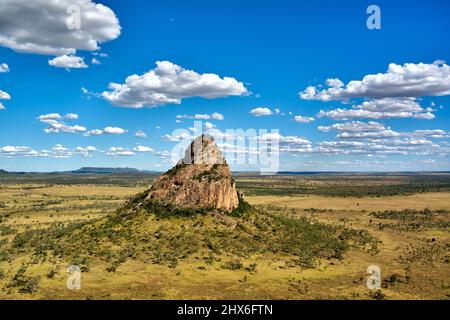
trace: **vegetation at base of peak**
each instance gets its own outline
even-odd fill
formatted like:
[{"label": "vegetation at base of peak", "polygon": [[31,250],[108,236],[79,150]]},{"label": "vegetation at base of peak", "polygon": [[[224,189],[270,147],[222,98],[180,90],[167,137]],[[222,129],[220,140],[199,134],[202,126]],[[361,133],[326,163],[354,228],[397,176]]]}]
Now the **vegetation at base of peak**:
[{"label": "vegetation at base of peak", "polygon": [[229,214],[230,216],[235,217],[241,218],[250,213],[253,211],[252,207],[249,203],[245,201],[241,193],[238,192],[238,196],[239,202],[238,207],[235,209],[230,213]]},{"label": "vegetation at base of peak", "polygon": [[151,199],[146,199],[149,191],[144,191],[129,199],[123,208],[117,210],[116,217],[112,217],[113,219],[132,215],[141,210],[147,213],[155,214],[154,215],[159,218],[182,217],[189,217],[199,215],[204,215],[209,212],[214,210],[213,209],[203,208],[194,209],[192,208],[181,208],[169,203],[165,203],[157,200]]},{"label": "vegetation at base of peak", "polygon": [[[56,258],[82,266],[82,270],[88,272],[93,259],[100,259],[111,262],[106,271],[114,273],[121,264],[130,259],[176,267],[178,262],[194,256],[203,259],[208,266],[214,263],[223,264],[222,257],[232,257],[238,259],[258,254],[276,254],[286,261],[286,267],[314,268],[320,259],[343,259],[344,253],[353,248],[375,251],[378,241],[366,232],[331,226],[303,218],[290,217],[284,213],[252,210],[240,218],[235,218],[237,223],[235,228],[229,228],[211,216],[198,214],[185,216],[173,215],[160,219],[161,215],[154,211],[142,210],[132,215],[118,214],[89,223],[61,225],[45,230],[30,230],[17,235],[14,239],[10,254],[28,251],[38,262]],[[160,207],[155,206],[147,209],[153,210]]]}]

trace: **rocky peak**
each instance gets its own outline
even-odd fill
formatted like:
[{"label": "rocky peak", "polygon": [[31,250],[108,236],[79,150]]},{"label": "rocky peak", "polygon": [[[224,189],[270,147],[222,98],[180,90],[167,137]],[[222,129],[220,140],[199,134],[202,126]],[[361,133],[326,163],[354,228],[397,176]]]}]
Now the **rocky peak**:
[{"label": "rocky peak", "polygon": [[211,136],[205,135],[203,134],[195,139],[190,145],[187,149],[184,158],[178,163],[189,164],[204,164],[209,165],[220,164],[224,164],[225,160],[223,155],[217,146],[214,140]]},{"label": "rocky peak", "polygon": [[148,193],[146,201],[157,201],[175,206],[182,209],[199,209],[231,211],[239,206],[239,199],[235,184],[228,166],[223,156],[212,137],[205,135],[201,135],[194,140],[186,150],[184,158],[179,161],[177,165],[156,179]]}]

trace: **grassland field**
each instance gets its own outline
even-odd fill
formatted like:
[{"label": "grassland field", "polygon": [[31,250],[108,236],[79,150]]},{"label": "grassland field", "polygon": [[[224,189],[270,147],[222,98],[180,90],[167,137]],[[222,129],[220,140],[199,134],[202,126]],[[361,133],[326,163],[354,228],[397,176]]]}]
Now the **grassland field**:
[{"label": "grassland field", "polygon": [[[247,201],[256,208],[256,214],[247,218],[235,218],[239,226],[232,230],[212,217],[176,217],[164,219],[142,213],[135,217],[123,216],[123,221],[110,223],[107,217],[113,217],[129,197],[147,189],[155,175],[8,175],[0,176],[0,299],[450,299],[450,174],[416,174],[369,175],[355,174],[297,175],[266,177],[238,175],[236,179],[239,190],[243,192]],[[71,263],[81,266],[81,290],[70,290],[66,288],[67,268]],[[382,276],[382,289],[370,290],[366,287],[367,269],[369,265],[379,265]],[[341,242],[333,241],[335,235],[346,238]],[[309,235],[302,238],[302,229]]]}]

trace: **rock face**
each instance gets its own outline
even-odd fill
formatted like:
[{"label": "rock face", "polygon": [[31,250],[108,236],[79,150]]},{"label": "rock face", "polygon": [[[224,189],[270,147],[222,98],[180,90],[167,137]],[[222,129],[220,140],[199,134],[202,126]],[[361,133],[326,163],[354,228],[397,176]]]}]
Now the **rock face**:
[{"label": "rock face", "polygon": [[155,200],[177,206],[179,208],[199,209],[231,211],[239,206],[239,198],[231,172],[222,154],[213,139],[205,134],[196,138],[186,150],[184,158],[179,161],[177,165],[156,179],[148,193],[146,200]]}]

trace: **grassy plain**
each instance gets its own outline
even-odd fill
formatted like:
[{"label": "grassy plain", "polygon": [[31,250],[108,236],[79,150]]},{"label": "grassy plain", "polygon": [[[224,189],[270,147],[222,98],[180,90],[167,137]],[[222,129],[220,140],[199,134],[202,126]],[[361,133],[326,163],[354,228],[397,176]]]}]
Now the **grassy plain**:
[{"label": "grassy plain", "polygon": [[[112,179],[78,179],[76,184],[66,176],[62,181],[54,178],[48,183],[41,177],[22,180],[11,177],[0,179],[0,299],[450,299],[450,190],[445,189],[450,180],[448,176],[405,176],[385,177],[323,176],[267,177],[238,177],[237,180],[247,199],[261,214],[242,219],[236,218],[239,226],[232,230],[210,216],[162,219],[144,213],[109,222],[128,197],[146,189],[148,178],[129,180],[125,176]],[[70,263],[82,266],[81,290],[66,289],[67,268]],[[366,288],[367,268],[370,264],[381,267],[382,290],[370,290]],[[396,195],[368,194],[371,186],[394,185]],[[286,183],[287,194],[269,192],[273,187]],[[350,193],[340,194],[329,191],[346,185]],[[311,260],[305,260],[305,253],[317,255]],[[422,189],[412,193],[409,183]],[[289,246],[306,249],[301,252],[292,251]],[[342,241],[334,242],[340,236]]]}]

